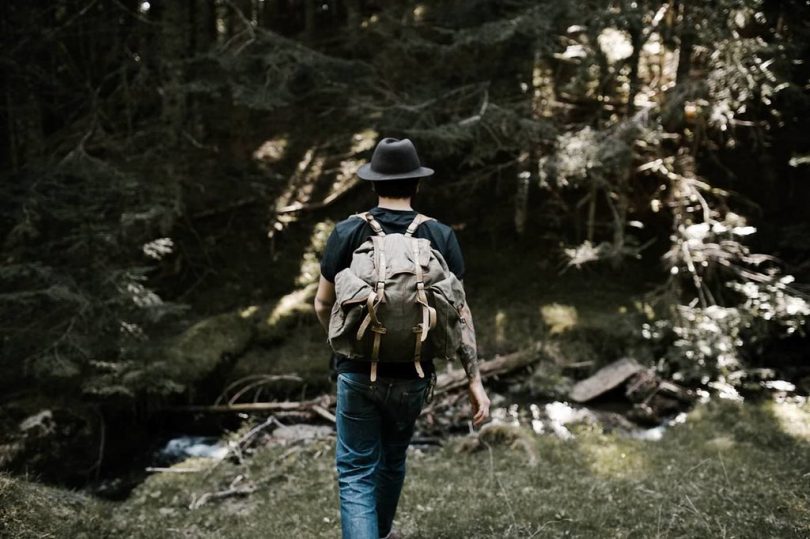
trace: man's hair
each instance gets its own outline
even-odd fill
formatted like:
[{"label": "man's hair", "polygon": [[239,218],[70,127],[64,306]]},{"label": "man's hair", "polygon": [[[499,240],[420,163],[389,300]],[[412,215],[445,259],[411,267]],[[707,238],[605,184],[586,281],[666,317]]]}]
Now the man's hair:
[{"label": "man's hair", "polygon": [[419,178],[406,178],[408,179],[373,181],[372,186],[374,190],[379,196],[389,198],[398,198],[402,199],[411,198],[415,196],[419,182]]}]

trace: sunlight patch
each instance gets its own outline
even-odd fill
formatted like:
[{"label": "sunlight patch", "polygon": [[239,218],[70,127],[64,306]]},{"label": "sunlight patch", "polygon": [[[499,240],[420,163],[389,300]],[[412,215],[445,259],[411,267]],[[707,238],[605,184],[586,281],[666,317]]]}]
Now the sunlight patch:
[{"label": "sunlight patch", "polygon": [[280,137],[278,138],[268,140],[261,144],[253,153],[253,158],[259,160],[272,163],[280,161],[283,157],[288,145],[288,138]]},{"label": "sunlight patch", "polygon": [[605,54],[608,63],[612,64],[628,58],[633,54],[633,47],[628,33],[614,28],[605,28],[599,35],[597,39],[599,46]]},{"label": "sunlight patch", "polygon": [[602,477],[625,478],[644,476],[648,468],[647,460],[643,452],[637,448],[620,444],[608,437],[580,439],[580,446],[582,450],[589,458],[589,464],[593,473]]},{"label": "sunlight patch", "polygon": [[545,324],[548,326],[551,334],[558,334],[563,332],[576,326],[578,321],[578,317],[576,307],[555,303],[541,306],[541,315]]},{"label": "sunlight patch", "polygon": [[810,441],[810,409],[805,398],[798,402],[776,402],[771,405],[771,409],[782,431],[795,438],[806,441]]},{"label": "sunlight patch", "polygon": [[285,295],[280,300],[267,318],[266,323],[271,326],[275,325],[281,320],[293,314],[303,312],[309,311],[312,307],[310,303],[314,295],[317,285],[313,284]]}]

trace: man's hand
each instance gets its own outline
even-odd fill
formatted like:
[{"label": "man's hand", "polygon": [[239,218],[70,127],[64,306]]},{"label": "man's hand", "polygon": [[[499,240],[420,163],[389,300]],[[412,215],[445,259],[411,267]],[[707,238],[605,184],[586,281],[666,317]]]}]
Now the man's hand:
[{"label": "man's hand", "polygon": [[490,401],[483,386],[479,373],[469,382],[468,392],[473,413],[473,424],[477,427],[486,421],[489,417]]}]

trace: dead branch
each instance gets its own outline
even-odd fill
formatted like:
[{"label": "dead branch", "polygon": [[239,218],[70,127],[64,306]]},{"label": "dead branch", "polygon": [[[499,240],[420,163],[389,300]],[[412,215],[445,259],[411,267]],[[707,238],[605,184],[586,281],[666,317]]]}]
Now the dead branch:
[{"label": "dead branch", "polygon": [[362,182],[358,181],[354,181],[335,191],[326,197],[321,201],[310,203],[295,202],[289,205],[277,209],[276,214],[284,214],[305,211],[310,211],[323,208],[328,206],[361,184]]},{"label": "dead branch", "polygon": [[257,484],[251,483],[241,486],[237,485],[244,479],[244,475],[238,475],[231,483],[227,489],[221,491],[202,494],[199,498],[194,497],[189,505],[189,509],[194,510],[199,508],[210,500],[214,500],[237,496],[245,496],[255,492],[258,488]]},{"label": "dead branch", "polygon": [[[535,344],[534,346],[506,355],[497,357],[479,364],[479,371],[482,378],[488,378],[516,370],[529,365],[540,359],[541,355],[541,345]],[[467,385],[466,372],[462,369],[456,369],[439,375],[437,381],[435,391],[437,394],[461,388]]]},{"label": "dead branch", "polygon": [[145,470],[146,472],[155,473],[195,473],[200,472],[206,470],[203,468],[190,468],[168,467],[146,467]]},{"label": "dead branch", "polygon": [[317,406],[323,408],[329,408],[335,404],[335,399],[331,396],[326,395],[307,401],[288,401],[266,402],[223,404],[211,405],[188,405],[169,407],[168,411],[197,412],[208,412],[212,413],[229,412],[309,412],[319,413],[312,408]]}]

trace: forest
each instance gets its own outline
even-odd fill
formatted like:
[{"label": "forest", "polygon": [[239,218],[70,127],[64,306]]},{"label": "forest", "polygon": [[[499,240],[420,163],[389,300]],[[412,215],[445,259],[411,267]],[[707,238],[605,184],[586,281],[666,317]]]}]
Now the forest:
[{"label": "forest", "polygon": [[422,181],[413,207],[453,228],[465,257],[464,287],[475,322],[481,375],[492,402],[492,419],[473,429],[461,365],[440,362],[434,399],[421,412],[408,454],[408,474],[395,522],[406,537],[810,537],[810,133],[810,3],[799,0],[54,0],[43,2],[0,2],[0,147],[2,260],[0,282],[0,537],[337,537],[340,533],[335,457],[335,385],[329,346],[313,307],[325,244],[336,223],[376,205],[376,194],[356,173],[384,137],[409,138],[435,175]]}]

